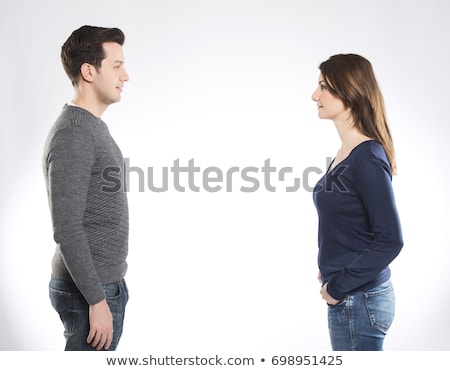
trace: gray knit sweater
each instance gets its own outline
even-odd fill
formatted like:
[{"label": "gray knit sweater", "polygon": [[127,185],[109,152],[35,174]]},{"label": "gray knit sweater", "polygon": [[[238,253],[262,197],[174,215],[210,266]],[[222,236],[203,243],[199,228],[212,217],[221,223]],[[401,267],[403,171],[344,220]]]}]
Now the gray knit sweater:
[{"label": "gray knit sweater", "polygon": [[127,269],[128,237],[128,209],[125,188],[122,181],[120,190],[112,186],[111,179],[124,180],[124,163],[121,151],[111,136],[105,123],[101,120],[82,108],[65,105],[62,112],[50,131],[44,149],[43,165],[56,248],[52,263],[52,274],[57,277],[74,282],[90,305],[97,303],[105,298],[104,292],[101,285],[117,281],[124,277]]}]

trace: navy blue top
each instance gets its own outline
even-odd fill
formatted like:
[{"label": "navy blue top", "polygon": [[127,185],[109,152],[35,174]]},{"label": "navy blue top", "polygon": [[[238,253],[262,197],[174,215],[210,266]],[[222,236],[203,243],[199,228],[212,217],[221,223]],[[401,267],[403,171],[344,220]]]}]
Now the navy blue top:
[{"label": "navy blue top", "polygon": [[332,297],[338,300],[345,298],[350,293],[375,287],[390,278],[389,264],[399,253],[403,245],[402,232],[392,187],[392,177],[390,165],[382,145],[374,140],[370,140],[361,143],[352,150],[348,157],[338,164],[318,181],[314,189],[313,198],[319,216],[318,239],[319,249],[318,262],[323,282],[328,283],[327,290]]}]

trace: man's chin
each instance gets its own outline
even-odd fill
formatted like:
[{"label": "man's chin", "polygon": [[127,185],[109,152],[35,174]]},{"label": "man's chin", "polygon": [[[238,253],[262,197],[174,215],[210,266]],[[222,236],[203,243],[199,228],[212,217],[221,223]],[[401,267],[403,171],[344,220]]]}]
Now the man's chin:
[{"label": "man's chin", "polygon": [[117,103],[121,101],[121,97],[119,97],[121,96],[117,97],[113,99],[111,99],[110,104],[112,104]]}]

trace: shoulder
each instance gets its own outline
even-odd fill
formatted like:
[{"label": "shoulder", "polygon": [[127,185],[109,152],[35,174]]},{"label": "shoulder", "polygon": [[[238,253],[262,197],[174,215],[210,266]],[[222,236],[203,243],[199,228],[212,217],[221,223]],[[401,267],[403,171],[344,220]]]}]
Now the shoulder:
[{"label": "shoulder", "polygon": [[371,159],[384,162],[389,163],[387,157],[386,153],[382,145],[377,141],[373,140],[369,140],[359,144],[354,150],[355,158],[356,162],[367,161]]},{"label": "shoulder", "polygon": [[74,127],[78,127],[90,131],[90,129],[100,122],[102,121],[89,112],[79,107],[67,105],[65,105],[63,107],[61,112],[54,125],[55,129],[67,128]]},{"label": "shoulder", "polygon": [[355,154],[353,159],[355,170],[360,172],[375,171],[380,171],[388,173],[391,178],[391,170],[389,162],[385,151],[382,145],[377,141],[373,140],[369,140],[358,145],[355,149]]},{"label": "shoulder", "polygon": [[77,142],[77,140],[85,142],[88,141],[92,141],[94,136],[96,135],[95,128],[99,127],[98,123],[102,121],[89,112],[81,108],[74,106],[67,105],[64,105],[60,114],[51,128],[48,134],[47,143],[58,141]]},{"label": "shoulder", "polygon": [[95,151],[94,146],[95,148],[94,139],[92,133],[88,130],[79,126],[63,125],[55,125],[50,131],[46,140],[44,152],[47,154],[54,153],[62,154],[63,153],[74,155],[76,153],[80,155],[87,155]]}]

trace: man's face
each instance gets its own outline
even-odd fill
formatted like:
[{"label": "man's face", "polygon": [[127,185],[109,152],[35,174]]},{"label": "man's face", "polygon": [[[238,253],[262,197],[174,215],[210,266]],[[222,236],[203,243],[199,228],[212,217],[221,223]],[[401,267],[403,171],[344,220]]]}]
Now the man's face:
[{"label": "man's face", "polygon": [[129,80],[129,77],[124,66],[124,58],[122,46],[114,42],[105,42],[103,46],[106,56],[102,62],[100,68],[97,72],[94,82],[94,86],[99,102],[107,106],[113,103],[119,102],[121,99],[121,93],[125,82]]}]

